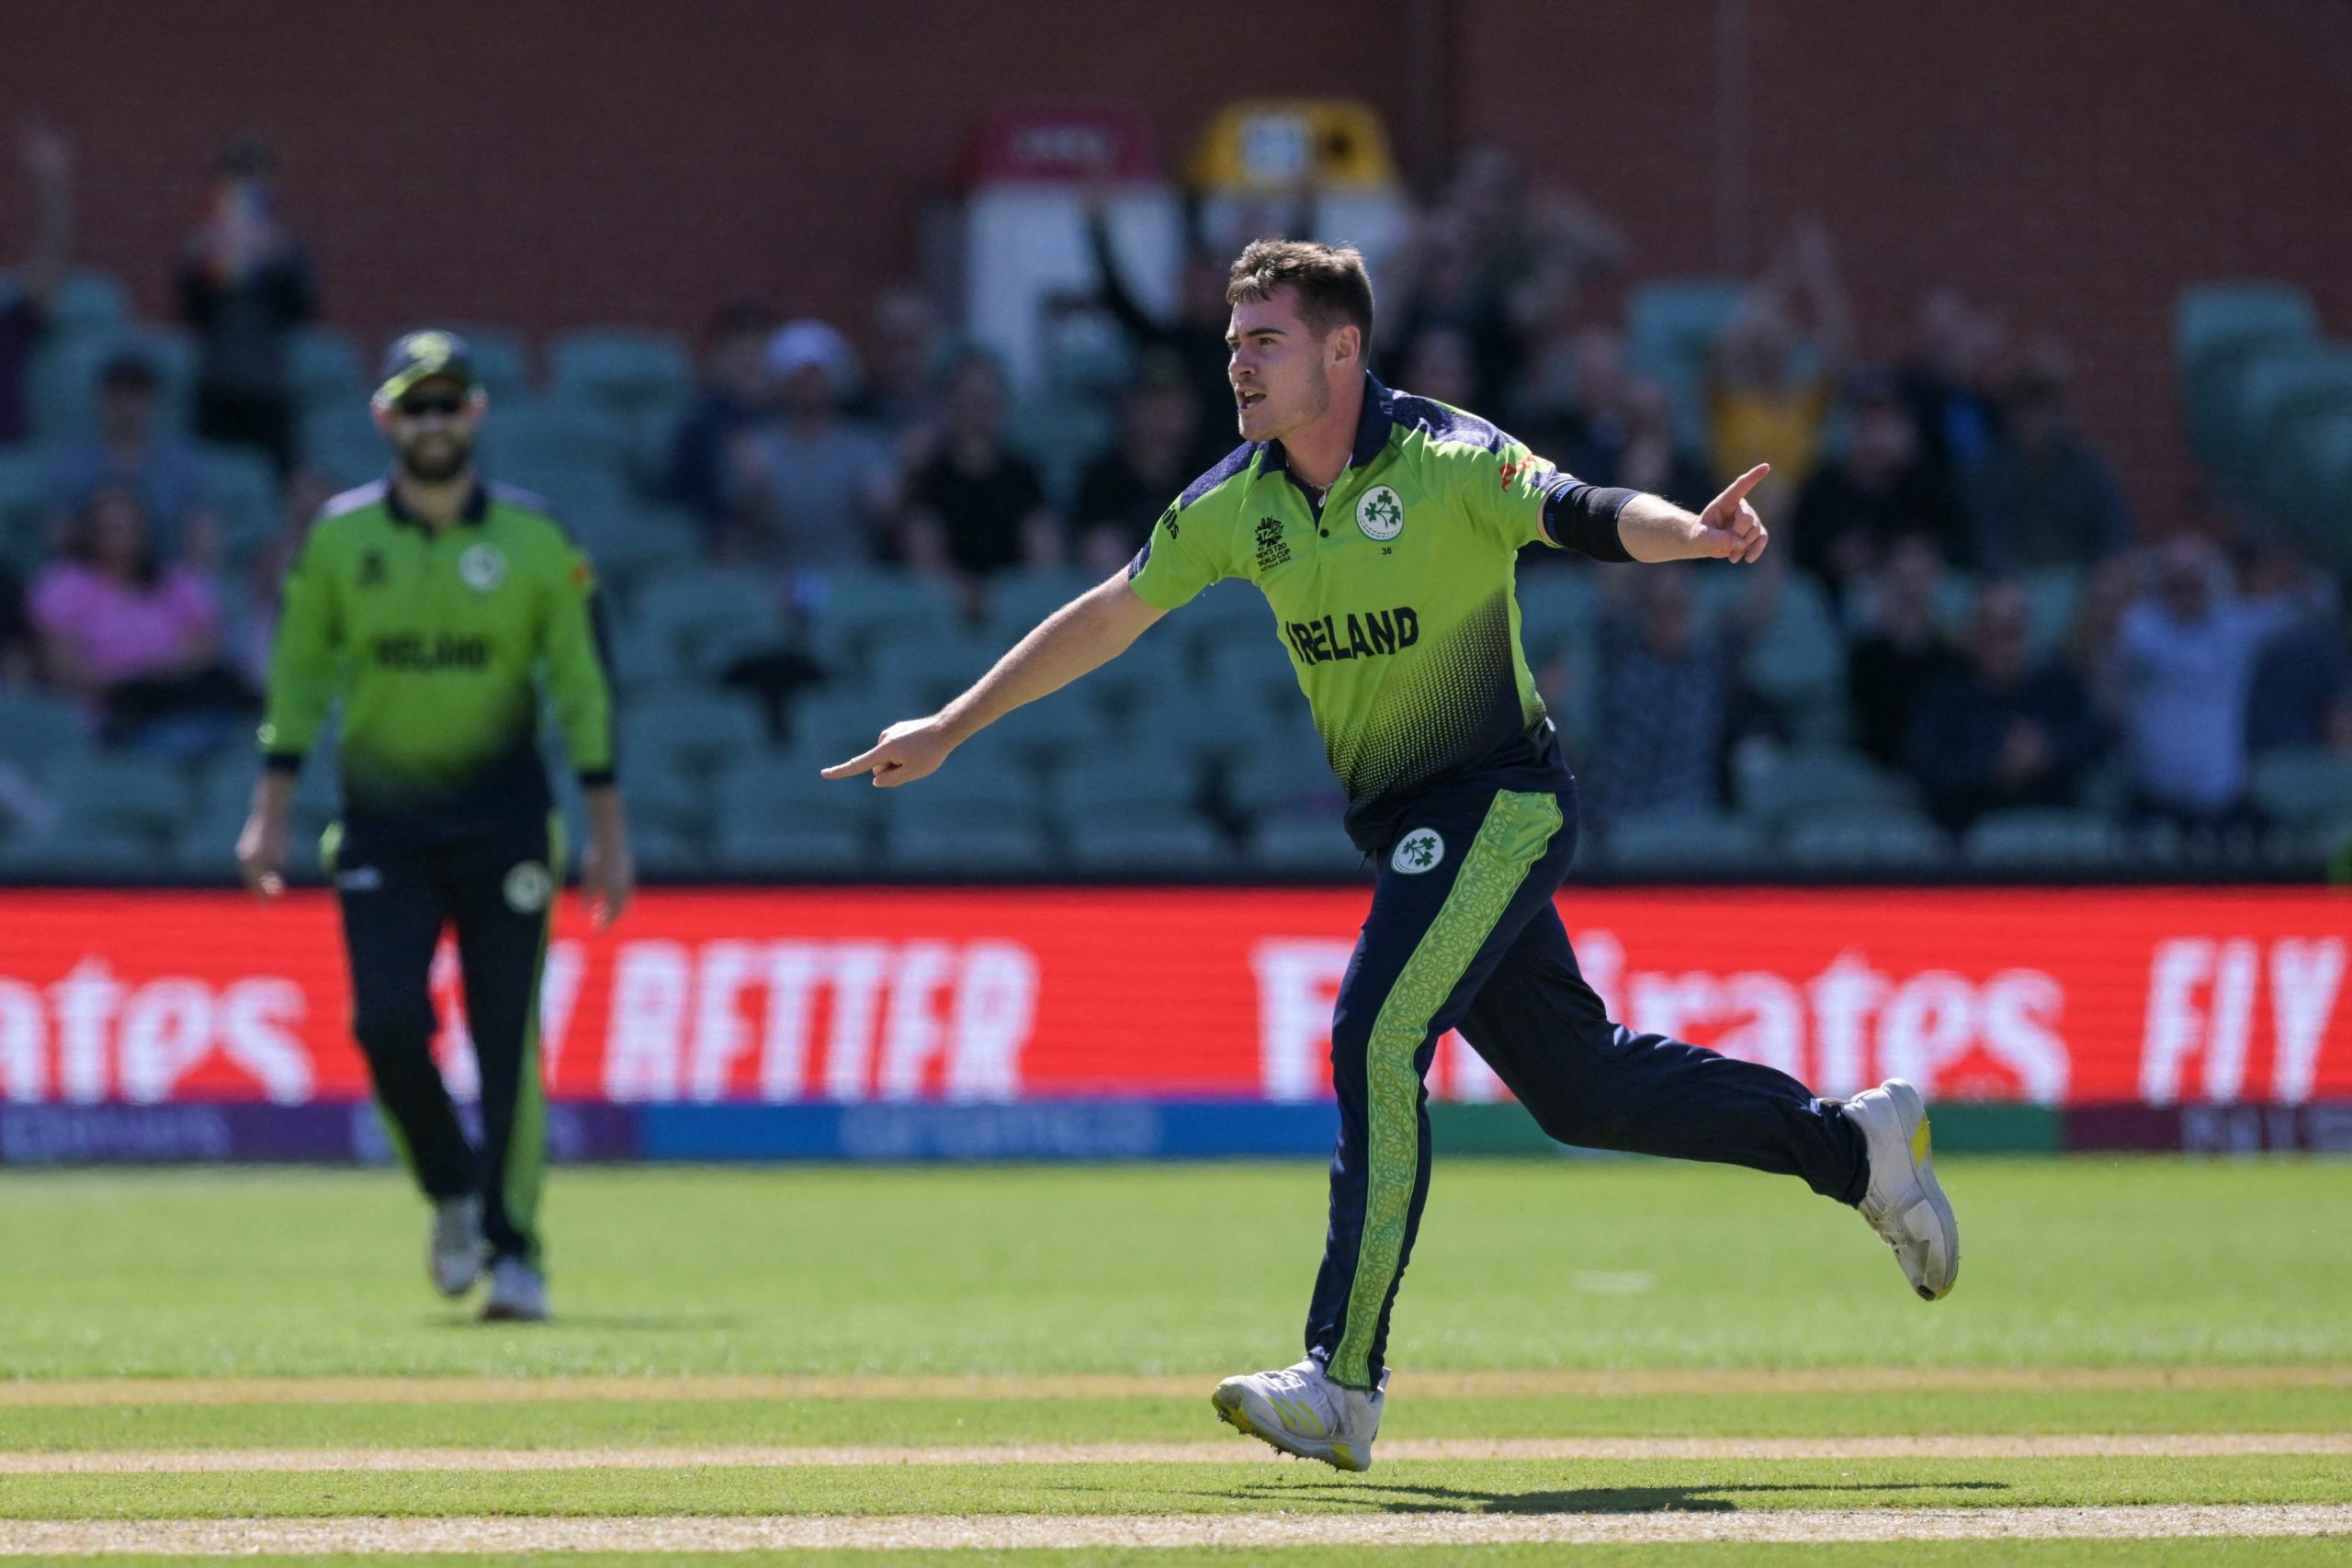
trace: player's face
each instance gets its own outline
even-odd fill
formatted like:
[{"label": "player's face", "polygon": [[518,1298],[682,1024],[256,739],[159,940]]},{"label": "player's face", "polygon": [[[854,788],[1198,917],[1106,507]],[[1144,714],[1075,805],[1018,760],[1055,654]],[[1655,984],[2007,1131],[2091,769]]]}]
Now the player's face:
[{"label": "player's face", "polygon": [[478,430],[487,401],[482,393],[448,379],[430,378],[413,388],[379,414],[380,423],[392,445],[401,468],[414,479],[428,483],[447,482],[463,473],[471,461]]},{"label": "player's face", "polygon": [[1313,423],[1330,409],[1331,339],[1346,328],[1319,338],[1300,317],[1292,290],[1283,288],[1262,301],[1236,303],[1228,328],[1229,376],[1237,399],[1238,434],[1248,442],[1273,441]]}]

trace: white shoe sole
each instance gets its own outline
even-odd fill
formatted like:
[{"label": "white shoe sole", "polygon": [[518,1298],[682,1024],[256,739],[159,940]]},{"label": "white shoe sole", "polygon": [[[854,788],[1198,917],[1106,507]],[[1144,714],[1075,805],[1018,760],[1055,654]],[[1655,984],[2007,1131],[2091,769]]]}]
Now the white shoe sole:
[{"label": "white shoe sole", "polygon": [[1923,1100],[1907,1081],[1891,1078],[1884,1086],[1893,1102],[1916,1180],[1923,1194],[1905,1214],[1905,1223],[1916,1232],[1921,1228],[1911,1222],[1922,1202],[1930,1211],[1949,1264],[1940,1290],[1914,1280],[1915,1292],[1923,1300],[1933,1303],[1949,1295],[1956,1284],[1960,1254],[1955,1213],[1934,1172],[1929,1123]]},{"label": "white shoe sole", "polygon": [[1322,1461],[1342,1472],[1358,1472],[1368,1471],[1373,1465],[1370,1443],[1351,1444],[1343,1441],[1306,1438],[1288,1430],[1268,1411],[1254,1410],[1255,1396],[1238,1377],[1220,1383],[1213,1393],[1212,1403],[1220,1418],[1244,1434],[1258,1438],[1281,1452],[1297,1458]]}]

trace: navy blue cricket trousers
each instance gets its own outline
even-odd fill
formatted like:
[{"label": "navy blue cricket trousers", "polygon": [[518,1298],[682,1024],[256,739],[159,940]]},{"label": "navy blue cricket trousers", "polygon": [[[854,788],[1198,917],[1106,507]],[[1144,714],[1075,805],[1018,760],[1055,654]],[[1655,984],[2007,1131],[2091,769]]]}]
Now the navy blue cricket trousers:
[{"label": "navy blue cricket trousers", "polygon": [[1471,784],[1433,793],[1403,816],[1380,861],[1372,907],[1342,983],[1334,1016],[1330,1060],[1341,1125],[1330,1168],[1329,1228],[1306,1331],[1306,1351],[1345,1386],[1373,1388],[1383,1370],[1390,1312],[1421,1216],[1431,1165],[1424,1081],[1438,1038],[1456,1027],[1551,1137],[1572,1145],[1740,1165],[1800,1177],[1816,1192],[1852,1205],[1868,1186],[1862,1137],[1838,1111],[1782,1072],[1614,1023],[1579,970],[1554,900],[1574,853],[1576,790],[1528,793]]}]

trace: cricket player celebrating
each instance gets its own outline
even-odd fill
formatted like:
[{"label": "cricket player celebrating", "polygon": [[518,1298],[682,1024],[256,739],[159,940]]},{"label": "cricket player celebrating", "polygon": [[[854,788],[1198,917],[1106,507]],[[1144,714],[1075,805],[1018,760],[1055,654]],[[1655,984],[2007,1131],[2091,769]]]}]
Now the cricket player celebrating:
[{"label": "cricket player celebrating", "polygon": [[1513,565],[1520,547],[1537,540],[1607,561],[1758,560],[1770,541],[1746,496],[1769,470],[1751,469],[1695,516],[1652,495],[1582,484],[1480,418],[1382,385],[1365,371],[1374,296],[1356,251],[1264,239],[1247,247],[1230,271],[1230,373],[1244,444],[1183,491],[1125,571],[1055,612],[969,690],[933,716],[892,725],[867,751],[825,772],[891,787],[924,777],[980,728],[1113,659],[1158,619],[1223,577],[1248,577],[1263,592],[1350,804],[1347,830],[1378,865],[1373,903],[1335,1006],[1330,1060],[1341,1125],[1331,1166],[1328,1242],[1307,1317],[1305,1360],[1219,1384],[1213,1404],[1225,1420],[1286,1452],[1352,1471],[1368,1468],[1384,1403],[1388,1317],[1422,1211],[1431,1166],[1423,1079],[1439,1037],[1456,1027],[1553,1138],[1570,1145],[1734,1164],[1800,1177],[1816,1192],[1861,1210],[1924,1300],[1951,1291],[1958,1265],[1957,1224],[1933,1172],[1925,1109],[1912,1086],[1895,1079],[1844,1103],[1819,1099],[1787,1074],[1612,1022],[1579,970],[1554,902],[1575,846],[1576,791],[1520,645]]}]

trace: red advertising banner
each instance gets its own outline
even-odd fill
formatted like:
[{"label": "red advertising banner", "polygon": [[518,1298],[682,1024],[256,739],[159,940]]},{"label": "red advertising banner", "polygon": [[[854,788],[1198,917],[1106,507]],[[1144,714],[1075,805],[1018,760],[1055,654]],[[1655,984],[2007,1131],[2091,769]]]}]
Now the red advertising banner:
[{"label": "red advertising banner", "polygon": [[[544,993],[543,1068],[558,1098],[636,1102],[1238,1097],[1297,1101],[1327,1093],[1328,1015],[1365,897],[1351,889],[654,889],[611,931],[593,932],[567,902],[551,947]],[[2314,1100],[2352,1097],[2352,1017],[2343,999],[2352,899],[2323,890],[1568,890],[1559,904],[1588,975],[1623,1021],[1780,1066],[1829,1094],[1902,1074],[1940,1097],[2053,1103]],[[313,1101],[363,1097],[365,1072],[347,1037],[348,988],[332,901],[313,893],[265,907],[231,893],[14,892],[0,901],[0,1100],[25,1102]],[[471,1070],[453,956],[446,950],[434,971],[447,1068],[462,1091]],[[1464,1101],[1504,1097],[1476,1055],[1449,1038],[1430,1078],[1433,1095]]]}]

